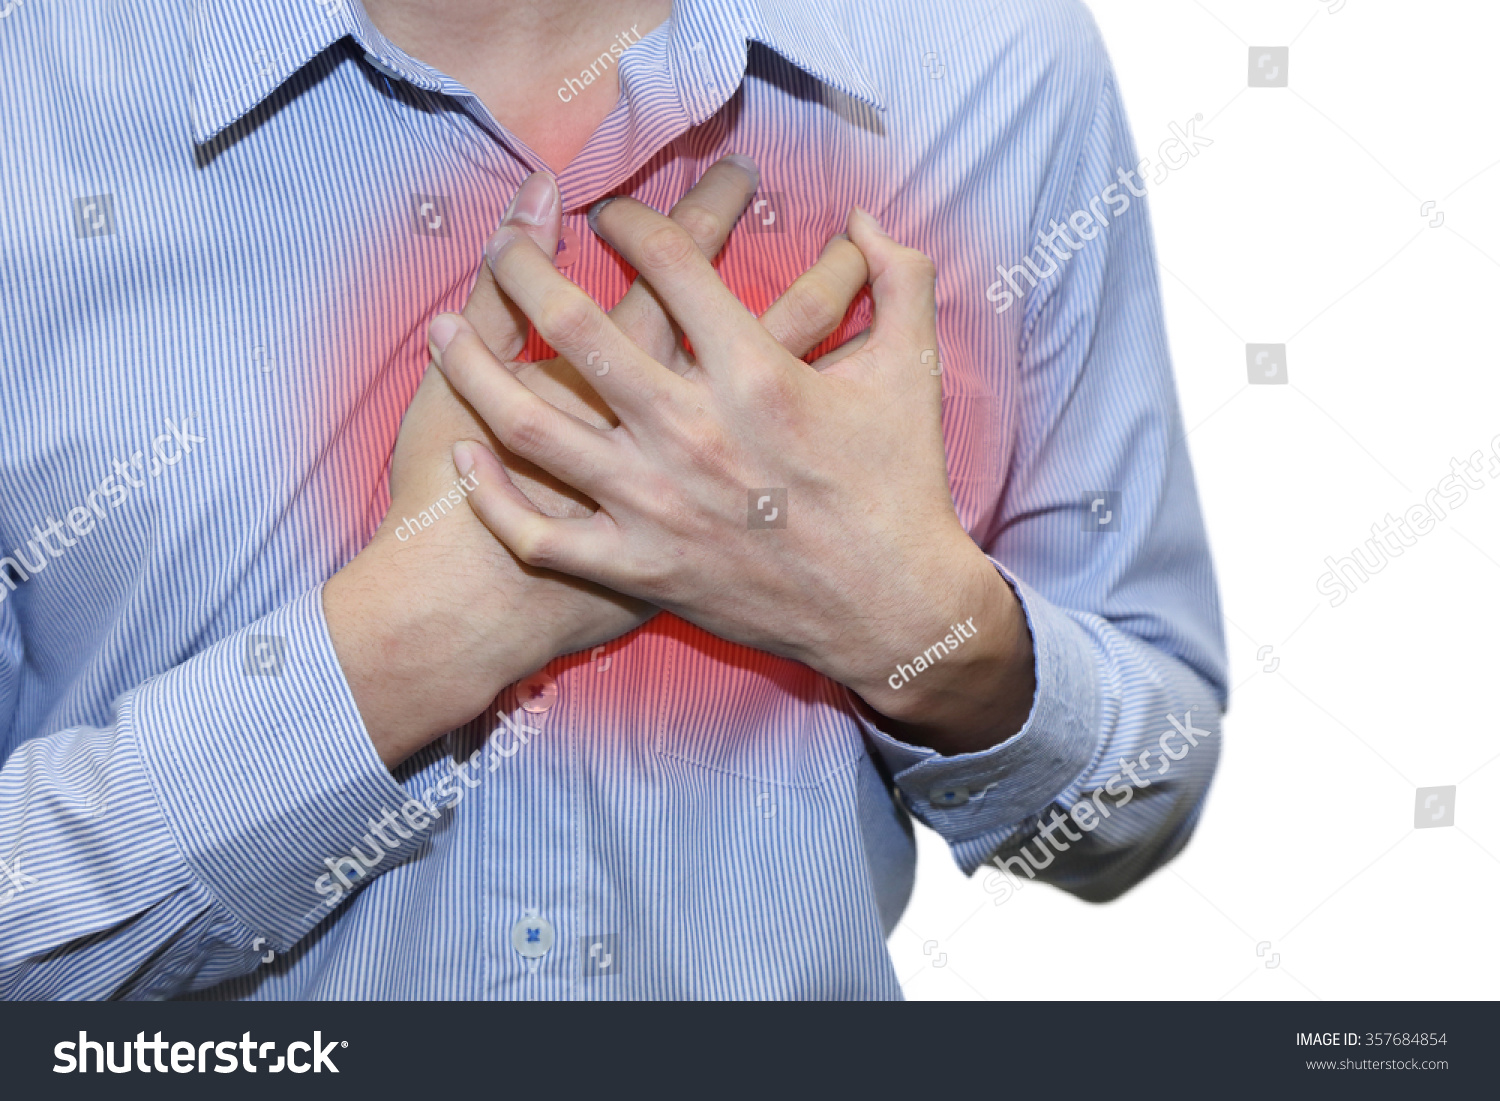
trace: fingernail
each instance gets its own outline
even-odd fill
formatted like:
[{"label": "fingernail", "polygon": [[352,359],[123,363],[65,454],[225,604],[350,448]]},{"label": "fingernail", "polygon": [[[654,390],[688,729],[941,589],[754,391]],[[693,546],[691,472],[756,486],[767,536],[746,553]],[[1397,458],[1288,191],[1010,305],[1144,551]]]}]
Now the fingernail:
[{"label": "fingernail", "polygon": [[730,153],[721,159],[739,167],[750,175],[753,181],[758,183],[760,175],[757,164],[748,156],[737,153]]},{"label": "fingernail", "polygon": [[523,236],[523,231],[516,225],[502,224],[497,230],[485,247],[486,260],[492,268],[496,267],[507,249]]},{"label": "fingernail", "polygon": [[456,469],[460,476],[467,478],[472,472],[476,466],[474,448],[478,445],[471,441],[461,440],[454,444],[452,450],[453,461]]},{"label": "fingernail", "polygon": [[437,316],[431,323],[429,330],[429,340],[437,355],[441,356],[459,330],[459,321],[451,314],[445,313]]},{"label": "fingernail", "polygon": [[546,172],[535,172],[525,180],[509,205],[502,220],[502,225],[518,222],[534,227],[539,227],[545,224],[557,200],[557,189],[554,178]]},{"label": "fingernail", "polygon": [[621,196],[607,196],[594,204],[589,210],[587,216],[587,220],[590,227],[594,233],[598,234],[597,219],[601,211],[610,203]]}]

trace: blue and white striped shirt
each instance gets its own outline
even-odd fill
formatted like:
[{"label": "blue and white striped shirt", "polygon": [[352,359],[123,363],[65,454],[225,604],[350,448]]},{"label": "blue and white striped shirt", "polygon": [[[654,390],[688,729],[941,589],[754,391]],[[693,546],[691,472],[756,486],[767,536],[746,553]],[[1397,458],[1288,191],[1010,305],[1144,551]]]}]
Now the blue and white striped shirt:
[{"label": "blue and white striped shirt", "polygon": [[[900,997],[885,944],[914,880],[913,815],[943,836],[965,871],[996,857],[1088,899],[1110,898],[1174,855],[1191,833],[1216,762],[1226,663],[1213,577],[1174,394],[1145,203],[1115,183],[1138,163],[1099,33],[1078,0],[1006,0],[985,12],[962,0],[689,0],[618,59],[621,100],[559,181],[577,258],[567,275],[610,304],[629,276],[585,227],[586,209],[620,190],[664,210],[722,153],[746,152],[762,167],[762,204],[735,232],[718,266],[728,286],[758,311],[808,266],[856,202],[938,264],[944,435],[958,516],[1022,597],[1036,649],[1037,696],[1023,731],[987,752],[948,758],[894,739],[845,689],[794,663],[726,643],[665,613],[601,651],[555,659],[549,710],[522,710],[510,690],[489,713],[388,773],[375,755],[327,637],[320,586],[364,546],[388,508],[387,465],[400,420],[426,365],[425,322],[464,303],[484,241],[535,160],[464,87],[390,45],[353,0],[48,0],[15,6],[0,24],[0,64],[13,76],[0,103],[0,303],[0,995],[10,998],[497,998]],[[1037,836],[1055,809],[1076,841]],[[1172,741],[1182,719],[1213,737]]]}]

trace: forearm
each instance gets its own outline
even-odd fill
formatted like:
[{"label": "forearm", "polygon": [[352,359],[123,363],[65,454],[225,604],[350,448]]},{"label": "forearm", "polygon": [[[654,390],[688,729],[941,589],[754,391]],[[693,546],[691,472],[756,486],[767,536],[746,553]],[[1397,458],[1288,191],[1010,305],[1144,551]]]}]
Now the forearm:
[{"label": "forearm", "polygon": [[498,686],[520,678],[552,656],[529,654],[527,643],[535,635],[518,622],[506,623],[501,608],[494,617],[475,616],[471,607],[456,606],[452,587],[432,585],[436,550],[431,546],[371,546],[324,586],[324,609],[333,646],[365,728],[381,760],[392,769],[436,737],[467,722],[488,704]]},{"label": "forearm", "polygon": [[502,690],[559,656],[615,639],[640,623],[648,612],[638,603],[565,576],[538,577],[480,529],[480,539],[472,539],[477,522],[465,512],[443,517],[454,531],[440,532],[441,523],[406,544],[382,535],[324,587],[324,610],[333,647],[369,738],[381,760],[392,769],[431,741],[475,718],[492,704]]},{"label": "forearm", "polygon": [[[436,737],[469,721],[491,704],[499,691],[565,653],[617,637],[640,621],[642,613],[634,604],[573,579],[526,568],[481,525],[464,502],[465,495],[480,486],[480,474],[459,475],[450,458],[453,443],[467,438],[486,442],[501,456],[504,468],[482,476],[493,481],[507,479],[550,515],[580,517],[591,512],[585,499],[500,447],[471,409],[456,398],[439,372],[429,369],[407,413],[392,463],[392,506],[369,545],[324,587],[324,608],[334,648],[378,756],[392,769]],[[572,414],[607,424],[589,405],[585,387],[575,373],[551,362],[522,366],[516,376]],[[595,614],[580,616],[579,606],[593,609]]]},{"label": "forearm", "polygon": [[[286,951],[329,913],[340,897],[319,889],[318,880],[377,823],[411,799],[377,760],[344,687],[314,590],[117,697],[111,726],[80,727],[21,740],[0,767],[0,856],[17,874],[0,878],[0,996],[45,998],[170,996],[253,970],[266,949]],[[424,837],[414,836],[390,847],[374,875],[399,865],[420,847]]]},{"label": "forearm", "polygon": [[933,587],[930,604],[912,614],[902,628],[875,648],[883,654],[865,683],[848,685],[884,719],[883,727],[902,740],[950,755],[984,751],[1019,733],[1031,710],[1036,686],[1033,646],[1023,611],[1012,589],[976,545],[955,552],[952,565],[940,570],[941,583]]}]

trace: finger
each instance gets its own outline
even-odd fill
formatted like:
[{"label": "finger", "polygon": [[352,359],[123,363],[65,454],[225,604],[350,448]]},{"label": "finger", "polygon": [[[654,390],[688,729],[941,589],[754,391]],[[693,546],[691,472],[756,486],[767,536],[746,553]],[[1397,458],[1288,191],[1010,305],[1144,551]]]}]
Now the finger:
[{"label": "finger", "polygon": [[504,447],[554,475],[564,483],[595,498],[617,466],[616,450],[603,432],[558,409],[534,393],[490,353],[473,329],[458,315],[443,314],[433,321],[431,339],[438,352],[436,362],[455,392],[475,410]]},{"label": "finger", "polygon": [[935,268],[931,260],[919,251],[901,245],[889,236],[872,216],[856,207],[850,213],[848,224],[850,237],[864,255],[869,266],[874,309],[870,339],[873,347],[890,347],[904,353],[936,349]]},{"label": "finger", "polygon": [[[475,284],[462,313],[473,326],[488,347],[503,361],[512,360],[521,352],[531,325],[522,311],[499,291],[487,264],[481,264]],[[527,235],[549,256],[554,255],[561,225],[560,195],[555,180],[547,172],[536,172],[526,179],[516,193],[502,218],[501,224],[514,226]]]},{"label": "finger", "polygon": [[869,329],[865,329],[841,345],[815,360],[810,365],[816,370],[823,371],[860,350],[867,343],[869,336]]},{"label": "finger", "polygon": [[792,355],[801,358],[818,346],[841,324],[852,302],[868,282],[869,272],[863,253],[848,238],[841,235],[831,240],[815,264],[800,276],[762,315],[761,324]]},{"label": "finger", "polygon": [[590,223],[595,232],[619,252],[653,288],[671,315],[686,333],[699,357],[701,367],[711,375],[729,372],[730,361],[757,347],[776,347],[771,338],[731,292],[685,230],[642,203],[622,196],[591,212]]},{"label": "finger", "polygon": [[[711,260],[717,255],[758,186],[759,172],[753,160],[737,154],[730,154],[712,165],[692,188],[672,209],[669,218],[687,232],[704,256]],[[637,278],[611,313],[616,325],[635,343],[659,362],[668,363],[680,342],[680,333],[657,294],[645,280]]]},{"label": "finger", "polygon": [[508,227],[501,227],[487,249],[488,262],[502,291],[519,306],[545,341],[571,362],[607,403],[620,421],[654,419],[654,413],[672,403],[687,383],[631,342],[585,291],[561,275],[530,239]]},{"label": "finger", "polygon": [[484,525],[527,566],[555,570],[591,581],[600,566],[618,558],[615,527],[598,516],[573,519],[557,519],[542,514],[510,480],[503,466],[489,449],[475,440],[460,440],[453,446],[453,462],[468,489],[467,500]]}]

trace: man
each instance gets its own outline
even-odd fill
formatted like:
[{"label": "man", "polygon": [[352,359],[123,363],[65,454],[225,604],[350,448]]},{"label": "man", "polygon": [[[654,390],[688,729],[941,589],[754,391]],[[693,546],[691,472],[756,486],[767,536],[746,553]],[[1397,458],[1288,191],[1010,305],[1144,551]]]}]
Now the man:
[{"label": "man", "polygon": [[[28,6],[0,30],[0,49],[44,75],[4,102],[6,187],[18,216],[4,232],[3,419],[0,616],[0,859],[0,991],[9,997],[899,997],[884,943],[911,890],[911,814],[942,834],[967,872],[992,859],[1091,899],[1111,898],[1179,851],[1195,824],[1216,758],[1224,658],[1212,577],[1170,379],[1144,205],[1119,202],[1137,164],[1096,29],[1072,0],[923,8],[739,3],[480,3],[204,3],[185,26],[174,7]],[[679,227],[659,218],[702,175]],[[476,258],[509,203],[462,319]],[[1040,239],[1055,263],[1023,266]]]}]

